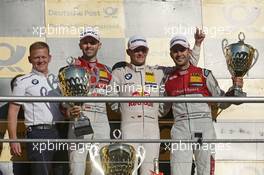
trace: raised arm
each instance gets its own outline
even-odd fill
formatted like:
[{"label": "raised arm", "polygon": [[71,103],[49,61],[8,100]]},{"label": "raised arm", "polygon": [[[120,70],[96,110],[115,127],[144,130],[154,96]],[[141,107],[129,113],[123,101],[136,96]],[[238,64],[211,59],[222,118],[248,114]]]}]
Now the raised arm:
[{"label": "raised arm", "polygon": [[195,43],[195,44],[193,48],[191,53],[191,57],[190,61],[193,65],[197,65],[199,61],[200,57],[200,55],[201,45],[205,37],[205,35],[203,31],[204,30],[202,30],[198,28],[196,28],[196,31],[194,35]]}]

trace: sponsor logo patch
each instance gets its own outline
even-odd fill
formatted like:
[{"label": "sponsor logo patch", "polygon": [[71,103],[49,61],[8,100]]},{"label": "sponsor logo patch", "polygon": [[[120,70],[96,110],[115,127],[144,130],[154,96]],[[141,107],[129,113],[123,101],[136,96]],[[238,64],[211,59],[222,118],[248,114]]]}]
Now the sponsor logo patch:
[{"label": "sponsor logo patch", "polygon": [[103,78],[107,78],[108,76],[107,72],[102,70],[99,71],[99,76]]},{"label": "sponsor logo patch", "polygon": [[150,72],[146,72],[145,77],[145,82],[148,83],[156,83],[154,74]]},{"label": "sponsor logo patch", "polygon": [[40,82],[36,79],[33,79],[32,82],[32,84],[36,85],[37,84]]},{"label": "sponsor logo patch", "polygon": [[130,73],[128,73],[124,76],[126,80],[130,80],[132,78],[132,74]]},{"label": "sponsor logo patch", "polygon": [[[146,106],[153,107],[153,103],[147,102],[129,102],[128,105],[129,107],[134,106],[138,106],[142,105]],[[137,96],[150,96],[150,94],[148,92],[144,91],[136,91],[132,93],[132,96],[136,97]]]},{"label": "sponsor logo patch", "polygon": [[197,73],[193,73],[192,75],[191,73],[190,79],[190,83],[202,83],[202,79],[201,75]]}]

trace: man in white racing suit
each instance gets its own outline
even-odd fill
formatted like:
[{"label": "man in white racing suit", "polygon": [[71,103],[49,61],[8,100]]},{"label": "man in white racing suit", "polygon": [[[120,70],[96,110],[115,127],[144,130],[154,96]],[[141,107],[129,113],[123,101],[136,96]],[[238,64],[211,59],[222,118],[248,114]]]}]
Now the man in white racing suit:
[{"label": "man in white racing suit", "polygon": [[[191,175],[192,159],[194,154],[197,170],[197,175],[214,175],[214,144],[202,143],[202,139],[215,139],[216,137],[211,114],[211,104],[207,103],[173,103],[172,108],[174,119],[174,123],[171,132],[172,139],[197,139],[198,143],[173,143],[171,147],[171,175]],[[185,36],[178,35],[172,38],[170,44],[170,53],[171,57],[177,66],[177,69],[170,73],[165,84],[165,93],[169,96],[189,97],[218,96],[225,96],[225,93],[220,88],[211,71],[194,66],[189,61],[189,44]],[[242,87],[243,85],[243,80],[241,77],[233,78],[233,84]],[[219,103],[218,105],[222,110],[231,105],[226,103]]]},{"label": "man in white racing suit", "polygon": [[[151,66],[145,65],[146,58],[149,50],[146,39],[141,36],[134,36],[129,39],[127,53],[130,57],[131,63],[127,66],[121,66],[113,70],[112,75],[112,79],[110,83],[109,90],[112,96],[125,96],[129,97],[144,96],[160,96],[160,91],[164,91],[164,88],[161,83],[165,74],[173,70],[173,67],[167,68],[159,66]],[[121,123],[122,139],[160,139],[160,133],[158,120],[159,112],[159,103],[142,102],[130,102],[128,103],[115,103],[111,106],[113,110],[119,109],[121,113]],[[133,143],[133,145],[136,149],[140,144],[144,147],[146,152],[144,161],[140,169],[140,175],[149,175],[153,169],[153,159],[159,157],[160,143]],[[196,65],[199,59],[200,49],[200,45],[204,38],[204,35],[202,31],[197,29],[195,36],[196,42],[191,57],[191,61]]]},{"label": "man in white racing suit", "polygon": [[[95,28],[87,27],[83,33],[81,33],[79,46],[83,53],[83,55],[76,60],[75,59],[75,64],[84,68],[91,74],[90,81],[90,88],[89,95],[94,97],[99,96],[105,96],[107,86],[110,82],[111,78],[111,70],[105,65],[98,62],[97,53],[101,46],[100,36],[98,32]],[[92,127],[93,133],[77,137],[74,132],[74,122],[70,123],[68,137],[74,139],[110,139],[110,127],[108,119],[106,112],[106,103],[85,103],[81,106],[74,106],[69,108],[65,111],[65,115],[70,119],[79,118],[81,111],[83,115],[89,119]],[[75,150],[70,150],[69,158],[70,160],[70,175],[84,175],[86,170],[86,161],[89,149],[90,149],[89,143],[87,144],[80,143]],[[92,165],[91,175],[100,175],[99,171]],[[100,148],[105,144],[100,144],[99,147]]]}]

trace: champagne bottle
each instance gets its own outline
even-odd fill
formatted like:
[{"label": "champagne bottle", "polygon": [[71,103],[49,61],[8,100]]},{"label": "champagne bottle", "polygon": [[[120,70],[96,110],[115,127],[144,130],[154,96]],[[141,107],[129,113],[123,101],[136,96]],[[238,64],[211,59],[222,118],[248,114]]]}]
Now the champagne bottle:
[{"label": "champagne bottle", "polygon": [[153,170],[152,175],[164,175],[164,173],[159,171],[159,162],[158,158],[154,158],[153,162],[154,166],[154,172]]},{"label": "champagne bottle", "polygon": [[158,160],[159,162],[158,158],[154,158],[153,162],[154,164],[154,173],[158,175],[159,173],[159,164]]}]

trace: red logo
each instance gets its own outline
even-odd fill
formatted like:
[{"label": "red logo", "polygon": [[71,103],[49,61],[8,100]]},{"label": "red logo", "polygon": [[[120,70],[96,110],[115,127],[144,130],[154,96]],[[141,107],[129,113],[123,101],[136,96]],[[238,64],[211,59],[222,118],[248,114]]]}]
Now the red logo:
[{"label": "red logo", "polygon": [[140,91],[134,91],[136,92],[132,92],[132,96],[150,96],[150,93],[149,93],[145,91],[144,92]]},{"label": "red logo", "polygon": [[[131,106],[138,106],[143,105],[153,107],[153,103],[147,102],[129,102],[128,104],[129,108]],[[145,91],[136,91],[132,93],[132,96],[136,97],[145,96],[150,96],[150,93]]]}]

